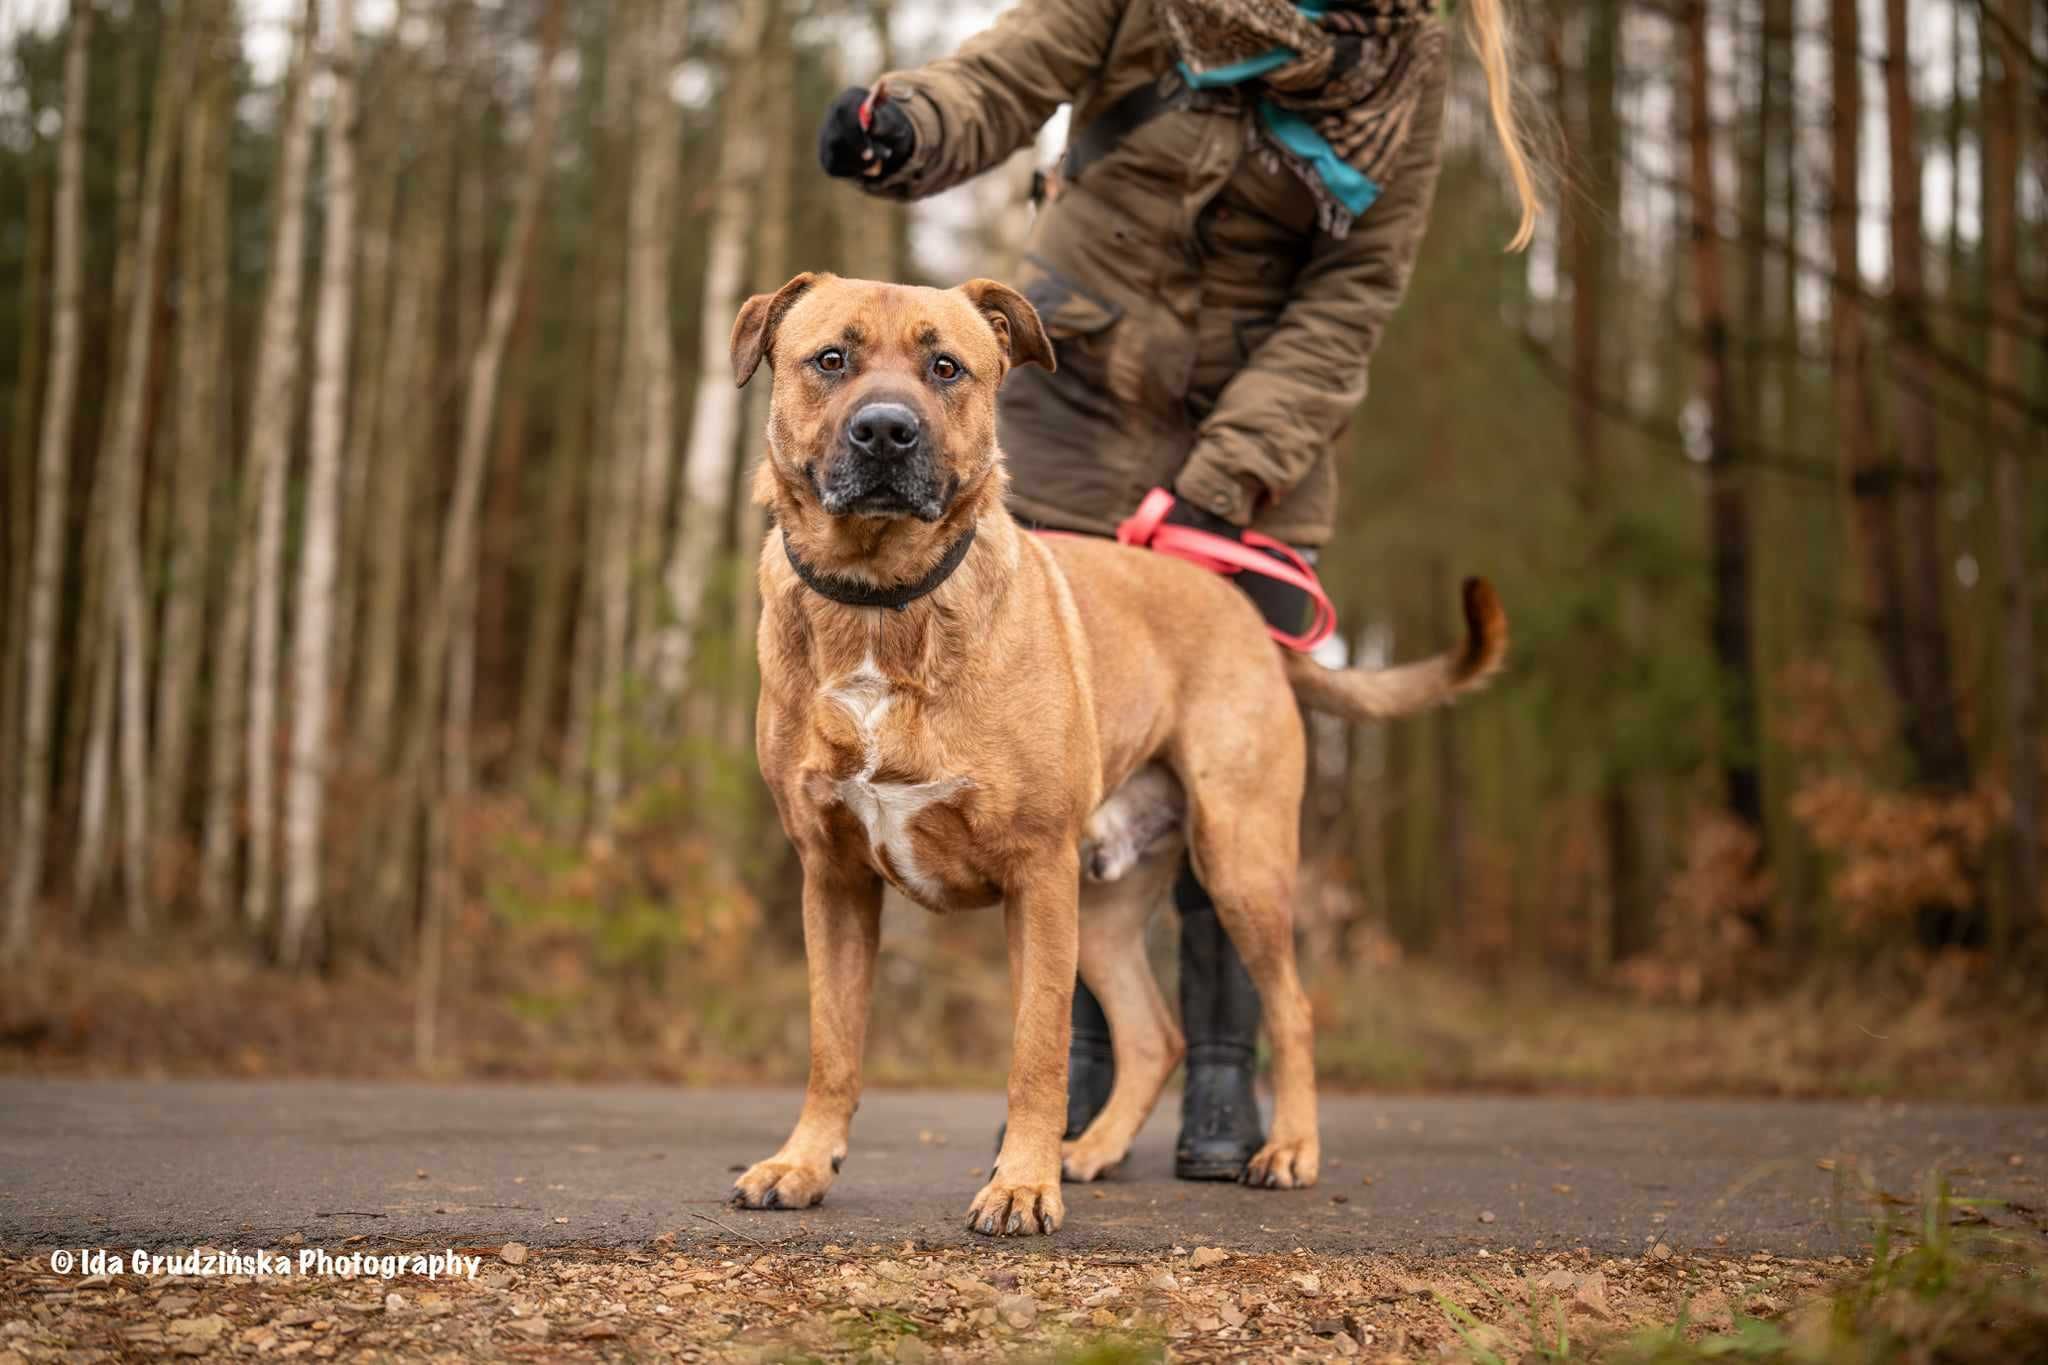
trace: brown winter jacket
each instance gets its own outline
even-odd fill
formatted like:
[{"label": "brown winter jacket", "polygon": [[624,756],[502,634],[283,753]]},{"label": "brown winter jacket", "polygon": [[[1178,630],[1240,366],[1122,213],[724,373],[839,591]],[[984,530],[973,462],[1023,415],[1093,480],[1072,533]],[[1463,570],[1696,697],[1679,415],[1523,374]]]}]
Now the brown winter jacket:
[{"label": "brown winter jacket", "polygon": [[[1216,91],[1143,124],[1059,192],[1036,218],[1016,284],[1038,307],[1056,347],[1057,372],[1023,367],[1007,379],[1000,408],[1001,436],[1013,476],[1012,504],[1025,516],[1056,526],[1107,533],[1151,487],[1164,485],[1215,513],[1298,545],[1327,541],[1338,503],[1335,447],[1366,393],[1369,358],[1404,291],[1428,216],[1439,165],[1445,71],[1434,62],[1412,135],[1381,195],[1342,239],[1319,231],[1311,192],[1286,168],[1267,169],[1246,149],[1250,105],[1234,90]],[[888,98],[900,101],[918,136],[911,160],[871,190],[903,199],[937,194],[991,167],[1025,146],[1061,103],[1071,101],[1076,134],[1137,85],[1160,79],[1175,63],[1153,0],[1021,0],[951,57],[885,77]]]}]

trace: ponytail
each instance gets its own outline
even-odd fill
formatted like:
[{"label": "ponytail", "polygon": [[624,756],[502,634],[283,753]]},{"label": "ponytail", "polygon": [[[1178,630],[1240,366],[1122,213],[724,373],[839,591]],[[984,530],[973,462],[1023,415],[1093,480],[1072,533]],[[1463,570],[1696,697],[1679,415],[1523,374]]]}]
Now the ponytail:
[{"label": "ponytail", "polygon": [[1519,227],[1509,244],[1509,250],[1524,250],[1532,240],[1537,219],[1543,210],[1527,139],[1516,110],[1513,60],[1514,34],[1502,0],[1463,0],[1464,26],[1468,40],[1484,71],[1491,118],[1513,182],[1520,207]]}]

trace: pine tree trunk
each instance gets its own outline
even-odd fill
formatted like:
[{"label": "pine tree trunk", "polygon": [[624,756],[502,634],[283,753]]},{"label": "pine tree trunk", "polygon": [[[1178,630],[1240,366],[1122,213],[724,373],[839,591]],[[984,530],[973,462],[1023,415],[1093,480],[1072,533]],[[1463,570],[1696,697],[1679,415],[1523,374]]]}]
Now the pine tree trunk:
[{"label": "pine tree trunk", "polygon": [[472,783],[469,738],[477,582],[476,529],[503,363],[537,245],[560,92],[554,69],[564,23],[563,0],[550,0],[542,18],[541,52],[527,152],[501,268],[491,286],[481,335],[470,363],[453,490],[444,539],[435,622],[429,633],[429,666],[438,666],[437,644],[446,649],[450,708],[446,729],[447,789],[459,807]]},{"label": "pine tree trunk", "polygon": [[[442,725],[442,775],[428,821],[433,858],[422,937],[422,968],[416,1012],[416,1049],[420,1063],[430,1065],[435,1053],[437,998],[444,950],[442,942],[455,884],[450,849],[454,819],[464,811],[471,783],[468,689],[472,675],[477,570],[476,528],[502,363],[532,261],[548,179],[560,86],[555,70],[563,33],[566,0],[549,0],[543,16],[531,128],[509,236],[499,272],[492,283],[483,326],[469,368],[454,484],[443,540],[436,598],[430,611],[422,657],[428,679],[445,668],[448,713]],[[428,703],[421,714],[433,718],[436,709]]]},{"label": "pine tree trunk", "polygon": [[577,250],[568,315],[564,321],[566,374],[560,377],[552,440],[547,456],[546,488],[533,609],[520,670],[519,710],[515,723],[512,770],[514,784],[521,784],[538,770],[558,711],[559,665],[570,642],[565,638],[577,555],[582,545],[579,514],[586,514],[592,480],[584,476],[590,448],[588,441],[593,329],[583,301],[590,297],[596,255],[586,246]]},{"label": "pine tree trunk", "polygon": [[671,618],[657,652],[656,695],[672,706],[690,686],[696,640],[708,587],[725,546],[742,396],[731,375],[728,340],[745,286],[744,260],[749,229],[760,221],[758,188],[762,171],[762,145],[756,64],[763,50],[770,11],[768,0],[744,0],[725,66],[735,87],[727,91],[716,195],[708,231],[702,300],[699,312],[699,376],[695,391],[685,476],[676,508],[677,541],[665,575]]},{"label": "pine tree trunk", "polygon": [[423,456],[422,428],[432,420],[431,368],[423,359],[435,344],[437,320],[431,307],[446,229],[441,169],[445,154],[437,152],[416,173],[408,190],[404,232],[397,245],[391,310],[387,324],[371,457],[377,464],[366,505],[364,560],[365,590],[358,690],[351,748],[370,771],[388,772],[396,717],[402,645],[400,630],[406,588],[408,530],[412,523],[414,473]]},{"label": "pine tree trunk", "polygon": [[[45,324],[51,205],[50,177],[42,171],[40,153],[30,154],[26,199],[27,235],[24,251],[17,381],[5,472],[7,499],[5,587],[0,592],[0,619],[20,623],[30,618],[37,468],[38,425],[48,341]],[[22,693],[28,631],[16,628],[0,632],[0,865],[9,866],[23,772]]]},{"label": "pine tree trunk", "polygon": [[[1775,320],[1771,316],[1770,278],[1776,262],[1770,239],[1771,190],[1777,165],[1786,155],[1778,101],[1781,79],[1776,66],[1785,49],[1772,30],[1772,0],[1760,0],[1753,58],[1756,69],[1756,111],[1751,136],[1746,140],[1741,159],[1741,202],[1743,219],[1739,320],[1742,331],[1740,399],[1737,406],[1746,424],[1745,434],[1761,444],[1766,405],[1765,388],[1770,337]],[[1738,8],[1737,22],[1748,19]]]},{"label": "pine tree trunk", "polygon": [[623,790],[628,671],[635,627],[647,624],[637,577],[651,577],[659,565],[658,518],[665,510],[674,445],[671,417],[673,359],[668,336],[668,240],[665,232],[668,172],[675,159],[675,106],[667,91],[668,77],[679,58],[687,17],[681,4],[641,0],[623,7],[637,13],[639,68],[634,88],[633,153],[627,216],[625,322],[614,442],[616,453],[605,515],[611,542],[604,552],[598,591],[599,649],[594,700],[591,826],[606,828]]},{"label": "pine tree trunk", "polygon": [[[644,33],[646,74],[638,91],[636,119],[636,161],[629,193],[625,342],[637,384],[625,400],[636,405],[638,422],[635,434],[640,464],[634,537],[635,548],[631,658],[636,671],[654,680],[657,701],[673,702],[672,673],[672,628],[662,623],[663,605],[658,589],[669,552],[664,540],[672,518],[671,493],[679,453],[675,433],[675,362],[672,330],[674,187],[679,154],[680,111],[668,88],[668,74],[681,59],[689,8],[678,0],[650,0]],[[713,258],[706,266],[711,276],[727,273],[730,263]]]},{"label": "pine tree trunk", "polygon": [[1895,325],[1889,348],[1894,380],[1896,434],[1904,488],[1899,510],[1904,538],[1905,633],[1912,691],[1908,736],[1920,781],[1942,792],[1962,792],[1971,786],[1971,758],[1958,726],[1943,586],[1947,573],[1940,547],[1941,475],[1937,453],[1932,369],[1926,358],[1921,168],[1908,53],[1906,0],[1885,0],[1887,55],[1885,66],[1891,176],[1892,299]]},{"label": "pine tree trunk", "polygon": [[[795,74],[786,7],[780,0],[768,0],[761,74],[761,123],[764,148],[756,221],[751,292],[773,292],[793,273],[789,245],[796,128]],[[749,493],[752,481],[743,475],[740,484],[733,626],[732,672],[726,730],[726,747],[738,752],[752,745],[758,674],[756,642],[761,607],[755,563],[767,529],[765,511]],[[740,450],[750,474],[753,463],[764,456],[771,385],[750,385],[746,392]]]},{"label": "pine tree trunk", "polygon": [[[68,681],[72,689],[90,699],[87,705],[70,708],[77,760],[67,771],[77,773],[79,799],[72,873],[71,914],[78,923],[90,922],[104,886],[109,852],[106,834],[114,788],[111,773],[117,739],[116,691],[120,666],[120,624],[113,571],[115,519],[109,514],[117,492],[119,420],[101,420],[85,509],[75,652]],[[119,111],[112,178],[116,203],[111,296],[104,356],[108,378],[99,407],[118,393],[134,284],[140,212],[147,70],[148,44],[130,40],[116,98]],[[126,17],[142,32],[144,11],[137,8]],[[147,12],[160,22],[161,7]]]},{"label": "pine tree trunk", "polygon": [[1831,372],[1836,444],[1850,502],[1851,532],[1860,566],[1867,621],[1902,723],[1909,725],[1914,699],[1906,653],[1902,563],[1898,546],[1890,471],[1882,468],[1876,456],[1867,387],[1867,363],[1857,246],[1859,200],[1857,179],[1862,111],[1860,29],[1857,0],[1830,0],[1830,50],[1832,105],[1828,205],[1829,264],[1834,280],[1830,302]]},{"label": "pine tree trunk", "polygon": [[161,855],[181,837],[182,801],[191,786],[185,772],[191,744],[198,728],[192,700],[203,654],[199,642],[210,578],[210,535],[218,475],[216,450],[225,440],[229,182],[225,138],[232,88],[228,46],[235,39],[228,5],[204,2],[194,12],[190,41],[193,87],[182,127],[180,236],[178,260],[177,389],[171,524],[166,556],[160,668],[155,708],[153,843]]},{"label": "pine tree trunk", "polygon": [[281,134],[274,267],[261,324],[253,390],[248,467],[258,495],[251,623],[248,748],[248,858],[243,900],[244,918],[252,928],[267,929],[275,902],[276,806],[275,780],[285,518],[298,372],[307,180],[311,146],[310,88],[313,77],[313,36],[317,26],[317,0],[308,0],[302,23],[293,83]]},{"label": "pine tree trunk", "polygon": [[[854,277],[905,283],[903,242],[908,220],[900,206],[871,195],[851,185],[838,184],[831,187],[840,221],[842,272]],[[845,84],[859,83],[894,69],[897,55],[893,35],[893,0],[869,0],[866,11],[878,51],[879,71],[872,73],[843,72]]]},{"label": "pine tree trunk", "polygon": [[1738,455],[1714,164],[1706,2],[1694,0],[1687,17],[1689,187],[1691,200],[1691,259],[1697,321],[1701,334],[1701,386],[1708,413],[1709,532],[1713,589],[1712,643],[1719,676],[1724,797],[1729,813],[1753,832],[1762,833],[1762,800],[1751,619],[1751,533],[1746,481],[1736,465]]},{"label": "pine tree trunk", "polygon": [[[567,787],[583,800],[579,816],[586,826],[598,828],[617,792],[610,705],[615,647],[622,667],[631,546],[620,529],[627,525],[637,471],[628,437],[637,424],[620,407],[629,376],[623,329],[616,321],[623,312],[625,280],[624,234],[600,229],[595,232],[591,390],[595,396],[590,436],[599,461],[590,474],[586,511],[585,556],[571,655],[572,667],[565,745]],[[619,223],[625,218],[626,187],[632,162],[634,93],[641,80],[634,59],[639,32],[637,0],[614,0],[608,22],[598,175],[602,223]]]},{"label": "pine tree trunk", "polygon": [[[2037,586],[2031,576],[2029,457],[2041,454],[2038,430],[2031,450],[2026,420],[2008,404],[1987,405],[1998,435],[1994,468],[2002,574],[2003,736],[2010,771],[2011,825],[2007,841],[2010,920],[2017,933],[2040,937],[2048,907],[2043,885],[2039,679],[2035,629]],[[1988,306],[1996,318],[2017,319],[2025,314],[2018,227],[2027,61],[2017,36],[2028,31],[2027,0],[1993,0],[1980,20],[1985,126],[1982,214]],[[1993,386],[2016,391],[2022,378],[2019,339],[2012,324],[1989,328],[1986,374]]]},{"label": "pine tree trunk", "polygon": [[28,596],[21,758],[11,873],[7,885],[5,954],[11,961],[26,952],[34,931],[42,878],[48,805],[53,777],[50,755],[58,605],[64,567],[65,508],[79,369],[83,251],[84,137],[87,100],[87,59],[94,12],[90,0],[73,0],[66,48],[64,100],[53,234],[53,299],[48,388],[43,407],[37,464],[36,526]]},{"label": "pine tree trunk", "polygon": [[[356,303],[352,333],[353,354],[341,480],[337,566],[329,671],[346,701],[355,671],[371,532],[368,521],[373,473],[378,467],[378,423],[387,351],[394,344],[391,329],[398,258],[401,253],[400,187],[418,167],[409,148],[424,80],[403,41],[387,41],[381,54],[365,53],[357,82],[359,106],[363,90],[374,81],[383,95],[362,107]],[[402,0],[391,32],[402,35],[416,19],[417,0]]]},{"label": "pine tree trunk", "polygon": [[333,30],[328,39],[329,95],[326,168],[327,206],[313,366],[308,475],[293,658],[293,714],[285,796],[285,895],[278,956],[287,967],[299,965],[308,948],[321,896],[323,808],[328,765],[330,669],[338,530],[337,501],[354,299],[355,233],[355,45],[353,0],[334,0]]}]

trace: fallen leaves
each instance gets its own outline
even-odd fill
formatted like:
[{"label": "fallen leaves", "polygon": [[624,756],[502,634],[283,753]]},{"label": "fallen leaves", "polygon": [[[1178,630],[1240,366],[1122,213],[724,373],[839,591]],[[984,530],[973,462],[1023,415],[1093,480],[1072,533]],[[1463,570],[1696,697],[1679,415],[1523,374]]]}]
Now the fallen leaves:
[{"label": "fallen leaves", "polygon": [[1433,1359],[1481,1347],[1508,1360],[1528,1351],[1530,1323],[1570,1318],[1573,1343],[1623,1337],[1647,1322],[1671,1323],[1688,1295],[1697,1294],[1694,1322],[1791,1314],[1812,1288],[1852,1269],[1822,1262],[1740,1261],[1697,1255],[1599,1261],[1588,1250],[1407,1258],[1259,1252],[1211,1245],[1154,1256],[986,1247],[846,1246],[828,1255],[740,1244],[708,1245],[677,1238],[623,1251],[551,1250],[545,1257],[507,1242],[476,1280],[182,1282],[152,1287],[136,1277],[116,1276],[56,1302],[32,1262],[0,1258],[0,1365],[10,1350],[31,1360],[100,1353],[309,1361],[343,1358],[749,1359],[854,1358],[915,1365],[1060,1357],[1101,1339],[1128,1342],[1135,1356],[1197,1359]]}]

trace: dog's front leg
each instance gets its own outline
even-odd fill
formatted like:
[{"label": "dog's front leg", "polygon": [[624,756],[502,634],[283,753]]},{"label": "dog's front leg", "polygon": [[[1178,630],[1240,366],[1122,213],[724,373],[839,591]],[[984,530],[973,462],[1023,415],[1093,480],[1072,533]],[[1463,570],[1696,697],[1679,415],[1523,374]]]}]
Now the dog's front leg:
[{"label": "dog's front leg", "polygon": [[1073,987],[1078,957],[1079,852],[1071,846],[1034,867],[1005,898],[1005,920],[1013,1000],[1013,1061],[1009,1080],[1007,1130],[992,1176],[969,1208],[968,1227],[988,1235],[1051,1234],[1065,1218],[1061,1190],[1061,1140],[1066,1120],[1068,1055]]},{"label": "dog's front leg", "polygon": [[822,857],[806,857],[802,909],[808,973],[811,1046],[810,1070],[801,1114],[788,1140],[774,1156],[753,1166],[735,1183],[733,1200],[744,1208],[805,1208],[821,1202],[846,1154],[850,1124],[860,1096],[864,1041],[878,941],[882,897],[880,879],[864,868],[843,868]]}]

